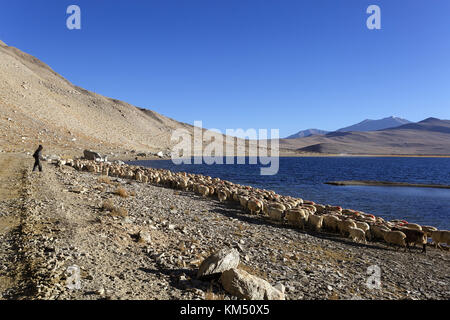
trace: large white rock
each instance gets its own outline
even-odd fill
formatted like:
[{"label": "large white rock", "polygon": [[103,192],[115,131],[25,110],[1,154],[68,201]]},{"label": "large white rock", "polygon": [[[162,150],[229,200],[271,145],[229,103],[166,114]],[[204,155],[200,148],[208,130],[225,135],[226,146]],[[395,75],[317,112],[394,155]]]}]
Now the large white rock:
[{"label": "large white rock", "polygon": [[222,273],[220,280],[225,290],[238,298],[250,300],[285,300],[285,296],[283,292],[275,288],[267,281],[250,274],[244,270],[232,268]]},{"label": "large white rock", "polygon": [[239,252],[235,249],[224,248],[214,253],[208,257],[202,262],[200,266],[197,274],[197,278],[208,276],[216,275],[230,269],[235,268],[239,265],[240,258],[239,256]]},{"label": "large white rock", "polygon": [[101,160],[102,156],[99,153],[88,150],[84,150],[84,159],[89,160],[97,160],[95,159],[100,158]]},{"label": "large white rock", "polygon": [[158,157],[163,158],[164,156],[164,155],[162,151],[159,151],[157,154]]}]

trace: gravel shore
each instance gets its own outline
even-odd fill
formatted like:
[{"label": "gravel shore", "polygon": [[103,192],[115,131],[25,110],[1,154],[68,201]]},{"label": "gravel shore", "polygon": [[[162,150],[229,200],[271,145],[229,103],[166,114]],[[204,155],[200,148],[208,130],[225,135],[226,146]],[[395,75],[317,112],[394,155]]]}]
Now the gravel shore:
[{"label": "gravel shore", "polygon": [[[245,214],[238,206],[194,194],[112,177],[103,182],[98,175],[85,172],[78,172],[66,165],[60,168],[44,163],[44,173],[29,172],[33,162],[17,154],[16,160],[23,165],[14,167],[17,176],[10,177],[0,174],[2,186],[8,184],[16,191],[0,199],[0,299],[237,299],[224,291],[216,281],[199,281],[195,277],[200,262],[211,253],[221,248],[232,247],[238,249],[241,259],[240,267],[272,284],[282,283],[286,288],[286,299],[450,299],[449,252],[429,247],[425,255],[418,248],[410,252],[389,248],[383,243],[358,244],[335,234],[306,232],[268,221],[264,217]],[[66,279],[71,277],[70,269],[80,270],[81,288],[68,289]],[[380,288],[369,288],[367,284],[370,276],[368,269],[380,269]],[[118,188],[126,189],[128,196],[122,197],[116,193]],[[104,210],[105,203],[112,205],[116,210]],[[6,155],[0,155],[0,165],[4,164]],[[138,233],[147,235],[143,240]]]}]

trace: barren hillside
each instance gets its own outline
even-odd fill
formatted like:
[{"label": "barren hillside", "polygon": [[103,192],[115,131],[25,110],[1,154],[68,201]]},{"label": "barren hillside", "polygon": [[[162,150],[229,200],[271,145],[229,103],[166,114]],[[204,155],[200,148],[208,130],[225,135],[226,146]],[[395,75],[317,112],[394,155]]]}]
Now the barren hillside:
[{"label": "barren hillside", "polygon": [[[175,129],[184,128],[192,136],[193,126],[169,118],[150,110],[136,107],[125,102],[103,96],[76,86],[55,72],[47,65],[38,59],[0,41],[0,151],[8,151],[29,152],[34,150],[39,143],[45,145],[47,152],[71,155],[80,155],[87,148],[106,153],[114,152],[115,154],[132,150],[155,153],[161,151],[167,154],[178,141],[171,141],[172,134]],[[225,151],[227,142],[224,135],[217,134],[210,132],[213,137],[222,136]],[[203,147],[207,146],[211,139],[203,136]],[[192,150],[196,155],[201,151],[192,144]],[[234,141],[236,151],[237,140]]]},{"label": "barren hillside", "polygon": [[32,149],[40,142],[59,152],[89,148],[103,151],[112,150],[126,150],[165,151],[170,145],[170,137],[173,130],[182,127],[191,130],[192,126],[168,118],[154,112],[141,109],[124,102],[113,99],[88,91],[73,84],[56,73],[47,65],[36,58],[17,49],[0,42],[0,144],[2,149],[22,151]]}]

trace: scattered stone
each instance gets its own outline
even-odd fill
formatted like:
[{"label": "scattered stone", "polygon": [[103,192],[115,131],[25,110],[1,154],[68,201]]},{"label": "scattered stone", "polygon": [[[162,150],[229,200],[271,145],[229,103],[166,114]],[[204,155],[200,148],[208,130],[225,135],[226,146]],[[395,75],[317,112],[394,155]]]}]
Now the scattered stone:
[{"label": "scattered stone", "polygon": [[217,275],[225,271],[230,269],[235,268],[239,265],[240,258],[239,257],[239,252],[235,249],[224,248],[214,253],[208,257],[202,262],[200,266],[197,274],[197,278]]},{"label": "scattered stone", "polygon": [[253,300],[285,300],[285,296],[283,292],[270,285],[267,281],[250,274],[243,270],[233,268],[223,272],[220,281],[226,291],[235,296],[242,299]]},{"label": "scattered stone", "polygon": [[151,243],[152,239],[150,233],[146,231],[143,231],[141,230],[138,235],[138,241],[140,242],[147,243]]}]

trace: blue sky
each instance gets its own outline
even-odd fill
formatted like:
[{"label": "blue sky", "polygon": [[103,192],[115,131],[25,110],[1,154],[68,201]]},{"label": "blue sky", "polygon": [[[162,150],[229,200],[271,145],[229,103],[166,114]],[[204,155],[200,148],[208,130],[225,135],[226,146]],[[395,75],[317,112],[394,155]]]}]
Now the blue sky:
[{"label": "blue sky", "polygon": [[[268,0],[172,0],[146,1],[82,0],[12,1],[0,0],[0,39],[42,60],[73,83],[89,90],[139,106],[152,109],[167,116],[192,124],[196,120],[202,120],[204,127],[224,130],[228,128],[279,128],[282,137],[302,129],[315,128],[334,130],[369,118],[375,119],[393,115],[419,121],[431,116],[450,120],[450,0],[388,0],[310,0],[306,1]],[[81,7],[81,30],[67,30],[66,25],[66,9],[71,3]],[[381,30],[369,30],[366,26],[366,7],[376,3],[381,9]]]}]

